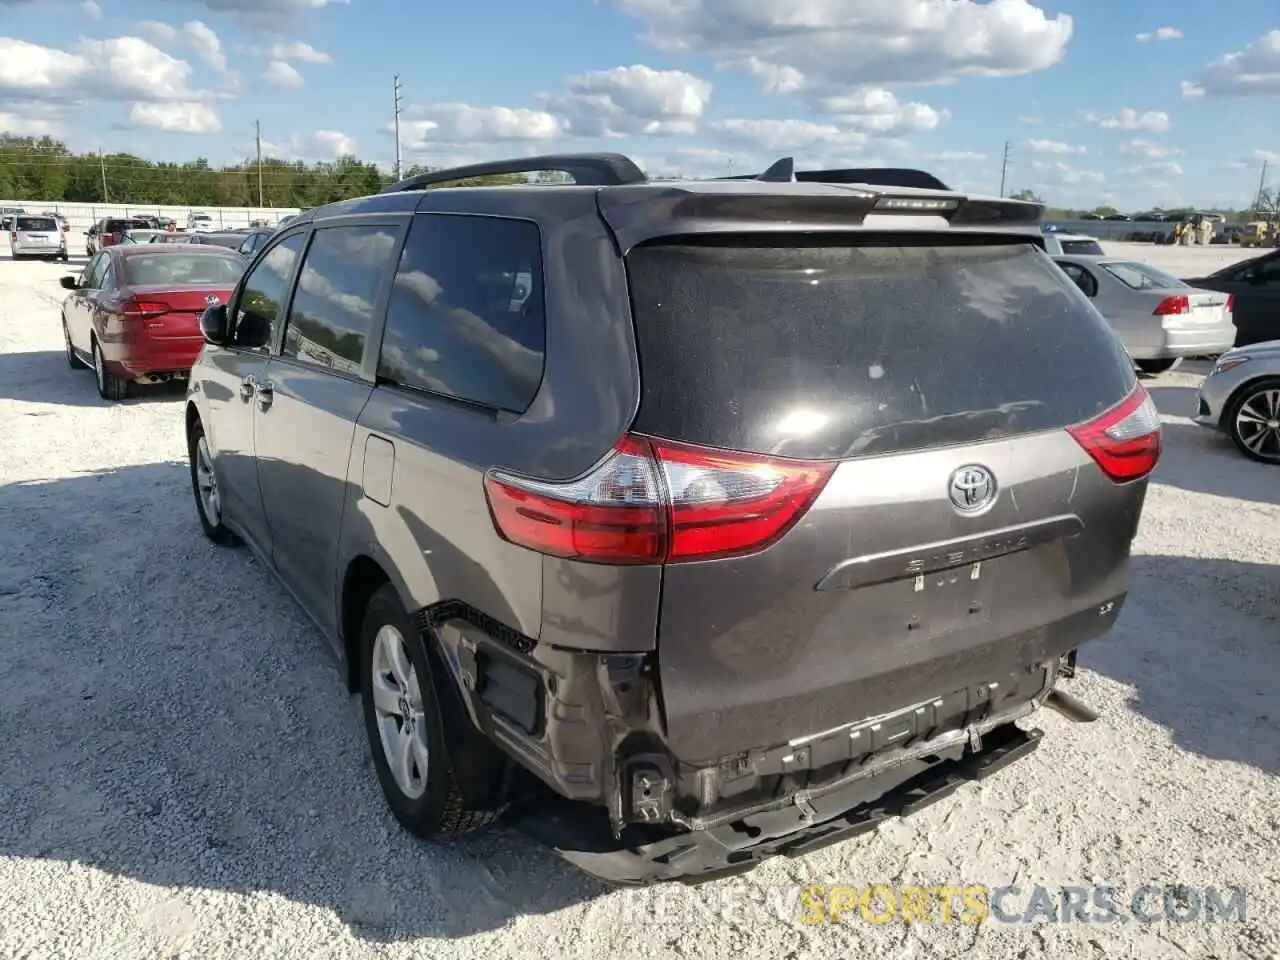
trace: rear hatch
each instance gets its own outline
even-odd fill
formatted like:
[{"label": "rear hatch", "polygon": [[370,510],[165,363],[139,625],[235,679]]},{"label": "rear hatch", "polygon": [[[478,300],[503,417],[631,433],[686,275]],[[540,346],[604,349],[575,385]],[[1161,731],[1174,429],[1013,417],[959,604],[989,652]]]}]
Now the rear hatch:
[{"label": "rear hatch", "polygon": [[62,232],[56,220],[50,217],[19,216],[14,219],[12,240],[20,245],[28,247],[56,249],[60,247],[62,240]]},{"label": "rear hatch", "polygon": [[630,445],[654,461],[672,511],[666,536],[657,659],[669,744],[682,761],[701,763],[809,738],[867,718],[928,712],[930,730],[964,723],[978,696],[994,696],[995,680],[1066,651],[1109,627],[1124,595],[1129,548],[1159,446],[1158,420],[1118,340],[1082,294],[1040,250],[1025,242],[950,242],[936,236],[919,239],[758,239],[723,237],[703,242],[678,239],[637,247],[627,257],[643,387]]}]

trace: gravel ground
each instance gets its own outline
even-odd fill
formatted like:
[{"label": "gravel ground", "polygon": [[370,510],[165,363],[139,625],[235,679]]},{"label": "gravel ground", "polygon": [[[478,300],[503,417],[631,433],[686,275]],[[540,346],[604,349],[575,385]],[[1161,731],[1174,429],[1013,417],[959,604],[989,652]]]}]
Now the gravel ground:
[{"label": "gravel ground", "polygon": [[[58,265],[0,263],[0,859],[0,957],[86,960],[170,958],[651,957],[1047,957],[1275,957],[1280,951],[1280,618],[1280,473],[1251,463],[1187,420],[1198,376],[1194,364],[1150,382],[1167,428],[1167,452],[1150,493],[1139,539],[1132,597],[1114,634],[1082,653],[1082,673],[1070,688],[1103,713],[1095,725],[1073,725],[1048,711],[1034,721],[1048,733],[1037,755],[907,820],[800,860],[770,862],[744,878],[650,893],[606,891],[519,835],[500,831],[449,846],[428,847],[399,833],[378,796],[357,715],[318,633],[247,552],[218,550],[200,537],[182,464],[181,399],[170,392],[110,406],[97,399],[89,372],[70,372],[60,351]],[[1245,921],[1088,924],[872,924],[852,914],[840,925],[806,925],[786,899],[801,884],[874,884],[1047,886],[1245,885],[1248,897]],[[1177,270],[1215,265],[1232,251],[1140,248],[1142,254]]]}]

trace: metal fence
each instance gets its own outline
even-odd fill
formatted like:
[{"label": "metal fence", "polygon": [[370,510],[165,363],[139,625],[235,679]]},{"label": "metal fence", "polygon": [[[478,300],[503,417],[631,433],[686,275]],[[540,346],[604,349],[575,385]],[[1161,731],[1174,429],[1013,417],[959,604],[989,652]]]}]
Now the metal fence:
[{"label": "metal fence", "polygon": [[175,220],[180,228],[185,227],[190,213],[206,213],[218,229],[232,229],[249,226],[254,220],[264,220],[273,227],[283,216],[299,213],[298,208],[199,207],[158,205],[73,203],[0,200],[0,207],[19,207],[30,213],[59,214],[66,218],[73,233],[86,231],[99,220],[109,217],[156,216]]}]

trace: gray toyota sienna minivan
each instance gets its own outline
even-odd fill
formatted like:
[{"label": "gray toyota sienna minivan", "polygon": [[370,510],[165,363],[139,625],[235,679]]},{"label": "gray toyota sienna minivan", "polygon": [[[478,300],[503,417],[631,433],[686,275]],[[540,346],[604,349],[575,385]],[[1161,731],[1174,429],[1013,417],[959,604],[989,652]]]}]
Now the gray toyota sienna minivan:
[{"label": "gray toyota sienna minivan", "polygon": [[[853,836],[1032,752],[1041,733],[1014,723],[1047,703],[1080,720],[1089,711],[1055,686],[1074,670],[1075,650],[1113,627],[1126,596],[1129,554],[1160,447],[1160,422],[1122,347],[1079,289],[1044,254],[1039,205],[961,195],[919,170],[796,171],[789,159],[752,178],[652,183],[622,155],[566,155],[490,163],[410,177],[377,195],[309,209],[269,238],[226,305],[213,304],[201,319],[206,344],[191,376],[185,417],[195,502],[205,535],[219,544],[247,543],[277,574],[345,659],[349,688],[360,692],[376,772],[394,816],[422,838],[459,834],[510,810],[590,873],[616,883],[706,879]],[[568,173],[570,185],[444,186],[542,170]]]}]

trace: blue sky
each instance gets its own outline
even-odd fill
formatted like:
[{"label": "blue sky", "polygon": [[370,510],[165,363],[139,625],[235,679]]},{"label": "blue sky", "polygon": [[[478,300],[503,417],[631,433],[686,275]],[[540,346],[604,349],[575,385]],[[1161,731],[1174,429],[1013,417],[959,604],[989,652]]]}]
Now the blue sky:
[{"label": "blue sky", "polygon": [[74,149],[125,150],[156,159],[208,158],[216,163],[252,155],[255,119],[271,156],[329,160],[345,151],[390,166],[393,73],[403,84],[402,147],[405,161],[439,164],[498,156],[602,148],[630,153],[652,172],[709,175],[749,171],[786,154],[805,165],[889,163],[925,167],[963,189],[998,192],[1005,141],[1011,141],[1008,189],[1030,188],[1061,205],[1247,204],[1268,157],[1280,183],[1280,11],[1275,0],[1127,0],[807,0],[794,6],[762,0],[549,0],[533,5],[474,0],[451,13],[375,0],[0,0],[0,129],[60,135]]}]

